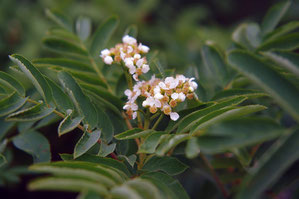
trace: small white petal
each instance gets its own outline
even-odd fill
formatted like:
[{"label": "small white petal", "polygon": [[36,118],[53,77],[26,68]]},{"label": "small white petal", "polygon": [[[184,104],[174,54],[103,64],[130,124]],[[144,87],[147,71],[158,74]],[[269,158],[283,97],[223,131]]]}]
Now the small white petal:
[{"label": "small white petal", "polygon": [[140,59],[141,57],[141,55],[139,54],[135,54],[134,57],[134,59]]},{"label": "small white petal", "polygon": [[182,93],[179,93],[178,99],[181,101],[185,101],[186,97],[186,95],[185,94],[181,92]]},{"label": "small white petal", "polygon": [[105,49],[101,51],[101,56],[99,57],[105,58],[103,57],[109,56],[111,52],[109,51],[111,50]]},{"label": "small white petal", "polygon": [[126,105],[123,106],[123,109],[126,110],[130,107],[127,103]]},{"label": "small white petal", "polygon": [[175,100],[178,99],[179,95],[178,93],[173,93],[171,96],[171,98]]},{"label": "small white petal", "polygon": [[157,85],[154,89],[154,94],[160,93],[161,91],[160,87],[158,86]]},{"label": "small white petal", "polygon": [[120,54],[122,60],[123,60],[127,59],[125,58],[126,54],[125,53],[121,51]]},{"label": "small white petal", "polygon": [[164,82],[159,82],[159,84],[157,85],[161,86],[159,87],[165,90],[167,90],[167,88]]},{"label": "small white petal", "polygon": [[148,100],[146,100],[142,102],[142,106],[145,107],[149,106],[148,102],[146,101]]},{"label": "small white petal", "polygon": [[132,53],[133,51],[133,50],[132,46],[128,46],[127,51],[127,53]]},{"label": "small white petal", "polygon": [[133,64],[133,66],[129,67],[129,72],[131,75],[135,73],[136,72],[136,68]]},{"label": "small white petal", "polygon": [[132,118],[133,120],[136,119],[137,116],[137,112],[133,112]]},{"label": "small white petal", "polygon": [[191,86],[195,89],[197,89],[198,86],[196,82],[191,82]]},{"label": "small white petal", "polygon": [[139,59],[136,63],[136,64],[138,67],[139,68],[143,65],[144,61],[143,59]]},{"label": "small white petal", "polygon": [[138,105],[134,103],[131,105],[131,109],[134,111],[138,110]]},{"label": "small white petal", "polygon": [[161,100],[164,96],[160,93],[156,93],[154,97],[156,99]]},{"label": "small white petal", "polygon": [[189,89],[190,92],[194,92],[194,88],[190,86]]},{"label": "small white petal", "polygon": [[145,64],[144,64],[142,66],[142,72],[145,73],[146,73],[150,70],[149,65]]},{"label": "small white petal", "polygon": [[110,56],[106,56],[104,59],[104,63],[110,65],[112,64],[113,60],[114,59]]},{"label": "small white petal", "polygon": [[157,98],[155,101],[155,104],[154,104],[157,108],[161,108],[162,104],[161,103]]},{"label": "small white petal", "polygon": [[133,78],[135,81],[139,81],[138,76],[139,75],[135,74],[134,73]]},{"label": "small white petal", "polygon": [[132,45],[136,43],[137,43],[136,39],[128,35],[125,35],[122,39],[123,43],[130,44],[128,45]]},{"label": "small white petal", "polygon": [[124,94],[128,97],[130,97],[132,95],[132,91],[128,89],[127,88],[124,92]]},{"label": "small white petal", "polygon": [[138,47],[139,50],[144,53],[148,53],[148,52],[150,48],[148,46],[144,45],[143,45],[140,43]]},{"label": "small white petal", "polygon": [[171,120],[176,121],[178,118],[179,120],[179,114],[175,112],[171,112],[170,115]]}]

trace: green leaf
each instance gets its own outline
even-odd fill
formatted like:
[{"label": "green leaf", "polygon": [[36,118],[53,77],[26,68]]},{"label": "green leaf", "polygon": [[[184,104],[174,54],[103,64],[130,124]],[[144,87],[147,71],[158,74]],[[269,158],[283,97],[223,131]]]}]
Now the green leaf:
[{"label": "green leaf", "polygon": [[228,150],[233,150],[237,148],[248,146],[270,140],[275,138],[283,134],[284,132],[283,128],[273,121],[269,119],[245,118],[239,119],[234,119],[221,122],[213,125],[208,128],[203,135],[197,138],[197,143],[203,153],[215,153],[224,152]]},{"label": "green leaf", "polygon": [[276,50],[284,50],[289,51],[294,50],[299,48],[299,33],[292,33],[287,35],[286,35],[264,42],[258,49],[259,51]]},{"label": "green leaf", "polygon": [[198,133],[203,129],[222,121],[230,119],[237,118],[256,112],[266,109],[266,107],[261,105],[249,105],[245,106],[232,109],[230,107],[212,112],[203,117],[195,123],[190,132],[193,135]]},{"label": "green leaf", "polygon": [[266,35],[264,40],[267,41],[274,39],[283,35],[285,35],[285,34],[297,29],[299,26],[299,22],[297,21],[294,21],[290,22],[278,28]]},{"label": "green leaf", "polygon": [[281,2],[275,5],[269,9],[264,18],[261,25],[262,32],[264,35],[274,30],[276,26],[277,26],[279,22],[283,17],[287,11],[291,4],[291,1],[283,1],[285,2]]},{"label": "green leaf", "polygon": [[157,186],[161,191],[162,189],[161,194],[165,196],[165,198],[178,199],[189,199],[188,195],[185,190],[179,182],[179,181],[173,178],[172,177],[161,172],[149,172],[142,175],[141,174],[141,178],[149,180]]},{"label": "green leaf", "polygon": [[97,128],[102,130],[102,135],[101,139],[103,140],[103,138],[106,142],[110,142],[113,138],[114,134],[114,127],[109,117],[108,116],[101,108],[97,107],[98,119],[98,121]]},{"label": "green leaf", "polygon": [[4,157],[1,153],[0,155],[0,167],[7,163],[7,161],[5,157],[5,155]]},{"label": "green leaf", "polygon": [[83,122],[89,125],[90,125],[91,130],[92,129],[96,126],[98,121],[97,117],[97,113],[95,108],[88,97],[84,95],[81,88],[73,78],[73,77],[66,72],[62,71],[58,73],[58,77],[61,84],[64,88],[73,102],[77,110],[80,114],[84,115],[84,119]]},{"label": "green leaf", "polygon": [[29,167],[30,171],[31,170],[42,172],[49,173],[55,176],[68,177],[72,177],[77,179],[81,179],[88,180],[100,183],[106,187],[110,187],[114,186],[123,182],[121,178],[118,174],[118,173],[111,169],[104,167],[101,165],[93,163],[85,162],[74,161],[70,162],[56,161],[58,162],[36,164]]},{"label": "green leaf", "polygon": [[9,121],[32,121],[39,120],[51,114],[55,109],[56,108],[48,108],[46,104],[45,106],[42,102],[38,104],[28,108],[18,111],[7,116],[6,120]]},{"label": "green leaf", "polygon": [[276,142],[269,150],[265,152],[261,159],[258,162],[257,167],[252,168],[249,173],[243,181],[241,188],[236,198],[243,199],[252,199],[259,198],[263,191],[267,189],[274,182],[286,171],[288,167],[292,165],[299,157],[298,143],[299,137],[299,132],[297,131],[290,135],[282,137],[278,140]]},{"label": "green leaf", "polygon": [[162,78],[166,78],[164,71],[164,69],[160,61],[158,60],[154,60],[152,66],[151,64],[151,68],[150,68],[154,74],[160,75]]},{"label": "green leaf", "polygon": [[96,31],[94,34],[90,49],[90,53],[95,57],[97,57],[100,51],[104,49],[107,43],[111,37],[113,33],[116,29],[118,25],[119,21],[117,17],[113,16],[109,18],[104,22],[101,25]]},{"label": "green leaf", "polygon": [[77,197],[77,199],[102,199],[97,193],[90,191],[83,190]]},{"label": "green leaf", "polygon": [[143,179],[138,178],[136,179],[135,179],[128,181],[125,185],[131,188],[136,191],[139,195],[140,196],[144,199],[157,199],[161,198],[159,191],[151,182]]},{"label": "green leaf", "polygon": [[[85,83],[92,84],[87,88],[94,86],[96,86],[97,94],[98,92],[102,93],[106,93],[103,95],[105,98],[105,94],[109,95],[107,96],[112,96],[112,94],[106,91],[107,85],[107,84],[102,81],[98,76],[93,73],[95,72],[81,72],[70,70],[64,70],[68,72],[69,72],[72,76],[83,83]],[[88,85],[86,84],[80,84],[82,85]],[[101,86],[99,89],[97,88],[100,86]],[[85,86],[81,86],[83,87]],[[104,88],[101,88],[102,87]],[[99,90],[101,91],[98,91]]]},{"label": "green leaf", "polygon": [[96,130],[91,133],[90,133],[86,131],[84,133],[77,143],[74,150],[74,158],[76,158],[82,155],[87,152],[90,148],[96,144],[100,137],[101,133],[101,131],[100,130]]},{"label": "green leaf", "polygon": [[185,171],[185,170],[189,167],[177,159],[173,157],[166,156],[164,157],[160,157],[154,156],[145,162],[145,163],[142,169],[146,171],[162,171],[168,174],[169,175],[174,176],[172,175],[177,175]]},{"label": "green leaf", "polygon": [[233,67],[241,72],[257,84],[268,93],[287,111],[299,122],[299,105],[297,99],[299,99],[299,92],[297,88],[286,79],[277,72],[275,71],[269,66],[253,55],[243,51],[233,51],[229,54],[228,59],[230,63]]},{"label": "green leaf", "polygon": [[196,157],[197,157],[200,152],[200,147],[197,143],[197,138],[194,137],[190,139],[187,142],[186,148],[185,149],[185,153],[187,158],[192,159]]},{"label": "green leaf", "polygon": [[133,25],[128,26],[125,31],[124,33],[124,37],[126,35],[128,35],[132,37],[137,38],[138,33],[138,29],[136,25],[133,24]]},{"label": "green leaf", "polygon": [[234,97],[242,96],[243,97],[251,98],[267,96],[267,94],[261,91],[249,89],[241,89],[236,88],[232,89],[229,89],[221,91],[215,94],[215,96],[211,99],[214,100],[219,100],[228,99]]},{"label": "green leaf", "polygon": [[20,97],[18,93],[17,92],[13,92],[13,93],[6,97],[0,100],[0,116],[4,116],[11,113],[15,111],[21,107],[26,103],[27,98]]},{"label": "green leaf", "polygon": [[155,152],[157,147],[161,140],[161,136],[166,134],[168,132],[153,132],[153,133],[146,136],[143,142],[143,144],[142,142],[138,151],[138,153],[153,153]]},{"label": "green leaf", "polygon": [[84,63],[78,61],[65,58],[41,58],[33,60],[33,63],[39,66],[43,66],[50,67],[56,69],[62,70],[63,69],[68,69],[80,71],[85,72],[94,72],[94,70],[88,65]]},{"label": "green leaf", "polygon": [[248,98],[244,97],[240,97],[238,96],[231,99],[212,105],[206,108],[195,111],[190,114],[186,116],[175,125],[174,126],[169,133],[177,127],[178,127],[177,133],[183,133],[188,131],[196,122],[204,116],[216,110],[223,109],[221,108],[233,106],[237,105],[241,103]]},{"label": "green leaf", "polygon": [[77,20],[76,23],[76,32],[79,37],[82,41],[85,41],[89,36],[91,32],[91,22],[89,18],[87,17],[80,16]]},{"label": "green leaf", "polygon": [[100,183],[94,182],[87,180],[70,178],[62,177],[48,177],[39,179],[36,180],[31,182],[28,186],[29,190],[41,190],[64,191],[79,192],[85,190],[89,190],[97,193],[100,195],[104,196],[108,196],[108,192],[106,188]]},{"label": "green leaf", "polygon": [[58,38],[52,37],[48,37],[44,39],[43,38],[43,43],[48,49],[53,51],[55,52],[72,55],[75,56],[88,56],[86,49],[84,49],[78,45],[66,40]]},{"label": "green leaf", "polygon": [[[111,158],[104,158],[94,155],[89,154],[85,154],[81,156],[77,158],[76,157],[76,161],[83,161],[96,163],[100,164],[105,165],[111,168],[114,168],[123,172],[129,176],[131,175],[126,167],[122,162],[115,160]],[[61,158],[65,161],[73,161],[73,156],[69,154],[60,154]]]},{"label": "green leaf", "polygon": [[25,96],[25,89],[19,81],[18,81],[12,76],[7,73],[0,71],[0,83],[4,83],[5,85],[6,86],[13,90],[17,91],[19,95],[23,96],[24,98]]},{"label": "green leaf", "polygon": [[30,132],[22,133],[12,139],[13,143],[17,148],[26,152],[33,156],[33,159],[35,163],[40,162],[50,162],[51,158],[50,147],[48,140],[41,134],[35,131],[28,131]]},{"label": "green leaf", "polygon": [[68,19],[67,16],[66,17],[63,13],[56,11],[50,11],[48,8],[46,11],[47,18],[48,17],[60,26],[68,30],[68,31],[72,32],[72,24],[71,20]]},{"label": "green leaf", "polygon": [[223,57],[218,50],[215,45],[209,42],[206,43],[206,44],[202,46],[201,51],[203,62],[210,77],[212,79],[213,76],[217,75],[217,81],[219,86],[224,87],[227,83],[228,76],[227,67]]},{"label": "green leaf", "polygon": [[72,119],[71,117],[73,113],[73,111],[69,109],[67,112],[67,116],[60,122],[58,129],[58,135],[60,136],[69,132],[75,129],[80,123],[83,119],[83,116],[78,116]]},{"label": "green leaf", "polygon": [[175,147],[182,142],[183,142],[189,139],[190,137],[190,135],[188,134],[180,134],[176,135],[170,135],[169,138],[166,139],[160,142],[160,144],[156,151],[156,154],[159,156],[163,156],[171,149]]},{"label": "green leaf", "polygon": [[103,157],[105,157],[113,152],[114,152],[114,151],[116,147],[116,143],[113,143],[109,145],[104,143],[105,142],[101,142],[100,147],[100,149],[98,153],[98,156]]},{"label": "green leaf", "polygon": [[119,134],[114,136],[116,139],[121,140],[133,139],[137,138],[144,137],[154,132],[155,131],[150,129],[148,130],[144,130],[137,128],[133,128],[135,129],[131,129]]},{"label": "green leaf", "polygon": [[19,66],[19,67],[24,73],[31,81],[37,90],[43,98],[47,104],[50,104],[52,101],[52,94],[51,89],[49,85],[42,74],[41,74],[39,70],[32,65],[32,63],[20,55],[15,54],[10,56],[9,57],[13,62]]},{"label": "green leaf", "polygon": [[292,73],[299,77],[299,55],[295,53],[286,52],[282,51],[275,51],[271,52],[263,52],[262,54],[268,58],[272,61],[276,63],[280,66],[283,67]]},{"label": "green leaf", "polygon": [[122,155],[118,155],[118,158],[122,160],[124,160],[133,168],[135,163],[137,159],[137,156],[134,154],[133,154],[129,156]]},{"label": "green leaf", "polygon": [[69,98],[57,84],[50,79],[48,77],[44,76],[48,83],[51,88],[54,100],[55,103],[59,110],[64,111],[62,112],[66,113],[68,109],[74,109],[73,105],[70,99]]},{"label": "green leaf", "polygon": [[232,35],[232,40],[244,48],[246,48],[250,50],[253,50],[259,46],[261,42],[260,29],[260,27],[255,23],[248,23],[250,24],[245,23],[240,25],[239,25]]}]

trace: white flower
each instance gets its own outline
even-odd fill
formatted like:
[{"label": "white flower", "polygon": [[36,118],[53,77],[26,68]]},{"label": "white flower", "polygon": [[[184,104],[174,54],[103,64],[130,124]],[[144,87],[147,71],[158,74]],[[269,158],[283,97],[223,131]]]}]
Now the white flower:
[{"label": "white flower", "polygon": [[133,51],[133,47],[132,46],[128,46],[127,51],[127,53],[132,53]]},{"label": "white flower", "polygon": [[100,57],[105,58],[103,57],[109,56],[111,52],[109,51],[111,50],[105,49],[101,51],[101,53]]},{"label": "white flower", "polygon": [[138,76],[139,75],[135,74],[134,73],[133,78],[135,81],[139,81]]},{"label": "white flower", "polygon": [[137,67],[139,68],[143,65],[144,61],[143,59],[139,59],[136,63]]},{"label": "white flower", "polygon": [[129,98],[131,98],[133,93],[131,90],[127,89],[124,91],[124,94]]},{"label": "white flower", "polygon": [[128,45],[133,45],[138,42],[137,41],[135,38],[134,38],[128,35],[125,35],[122,39],[123,43],[130,44]]},{"label": "white flower", "polygon": [[145,73],[146,73],[150,70],[149,65],[145,64],[144,64],[142,66],[142,72]]},{"label": "white flower", "polygon": [[125,59],[126,54],[122,51],[120,51],[120,56],[122,60],[126,60]]},{"label": "white flower", "polygon": [[139,54],[135,54],[134,57],[134,59],[140,59],[141,57],[141,55]]},{"label": "white flower", "polygon": [[161,102],[158,100],[150,96],[151,97],[147,97],[145,101],[143,101],[142,106],[144,107],[148,107],[148,106],[152,107],[154,106],[158,108],[162,107],[161,106]]},{"label": "white flower", "polygon": [[133,121],[135,118],[136,120],[137,114],[136,110],[135,113],[134,111],[132,117]]},{"label": "white flower", "polygon": [[177,75],[176,78],[178,81],[182,81],[184,84],[187,78],[183,75]]},{"label": "white flower", "polygon": [[138,47],[139,50],[143,53],[148,53],[148,52],[150,48],[148,46],[144,45],[143,45],[140,43]]},{"label": "white flower", "polygon": [[179,118],[179,114],[175,112],[171,112],[170,115],[171,120],[175,121]]},{"label": "white flower", "polygon": [[160,87],[158,86],[157,85],[154,89],[154,94],[160,93],[161,91]]},{"label": "white flower", "polygon": [[178,94],[178,99],[181,101],[185,101],[186,97],[186,95],[185,94],[181,92],[181,93]]},{"label": "white flower", "polygon": [[126,105],[123,106],[123,109],[127,110],[131,110],[136,111],[138,110],[138,105],[135,103],[127,102]]},{"label": "white flower", "polygon": [[164,96],[160,93],[156,93],[154,97],[156,99],[161,100]]},{"label": "white flower", "polygon": [[197,89],[198,86],[196,82],[192,81],[196,79],[195,78],[190,78],[189,81],[190,88],[191,86],[193,89],[194,90],[190,92],[192,92],[196,89]]},{"label": "white flower", "polygon": [[134,74],[136,72],[136,68],[133,64],[130,68],[129,66],[129,72],[130,74]]},{"label": "white flower", "polygon": [[130,58],[125,58],[124,63],[125,61],[125,65],[129,68],[133,66],[134,66],[133,60]]},{"label": "white flower", "polygon": [[104,63],[110,65],[113,63],[113,58],[110,56],[106,56],[104,59]]},{"label": "white flower", "polygon": [[164,82],[160,82],[159,85],[163,90],[169,90],[173,89],[177,87],[179,82],[177,81],[179,80],[172,78],[174,77],[167,77]]},{"label": "white flower", "polygon": [[171,98],[175,100],[178,99],[179,95],[179,94],[175,92],[176,93],[171,94]]}]

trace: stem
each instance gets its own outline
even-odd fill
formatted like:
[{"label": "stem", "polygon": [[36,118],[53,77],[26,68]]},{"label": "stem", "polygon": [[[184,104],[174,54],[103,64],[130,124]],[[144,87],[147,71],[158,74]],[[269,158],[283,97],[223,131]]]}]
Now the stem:
[{"label": "stem", "polygon": [[207,158],[201,153],[200,152],[200,156],[205,164],[208,168],[212,175],[218,187],[222,193],[225,199],[226,198],[227,198],[229,194],[228,193],[223,184],[220,180],[214,169],[210,163],[209,162]]},{"label": "stem", "polygon": [[129,87],[129,89],[133,91],[133,81],[131,76],[128,72],[127,68],[126,67],[122,65],[123,70],[126,78],[127,83]]},{"label": "stem", "polygon": [[122,112],[122,115],[125,120],[126,124],[128,128],[129,129],[133,129],[133,128],[129,120],[125,114],[126,113]]},{"label": "stem", "polygon": [[152,129],[155,130],[163,118],[165,116],[161,113],[160,117],[159,117],[153,126]]},{"label": "stem", "polygon": [[143,128],[142,121],[140,114],[140,112],[137,112],[138,128],[142,128],[141,129]]}]

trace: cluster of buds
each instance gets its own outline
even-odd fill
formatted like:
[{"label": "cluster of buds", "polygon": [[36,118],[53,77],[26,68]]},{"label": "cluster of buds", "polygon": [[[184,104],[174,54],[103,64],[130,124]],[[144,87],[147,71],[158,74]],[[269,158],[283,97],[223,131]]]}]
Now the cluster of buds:
[{"label": "cluster of buds", "polygon": [[117,44],[114,48],[102,50],[100,56],[103,60],[105,64],[110,65],[113,63],[123,64],[128,68],[129,72],[133,77],[135,81],[139,81],[138,76],[149,71],[149,66],[147,63],[146,57],[142,57],[141,55],[143,55],[149,52],[149,47],[140,43],[138,44],[136,39],[130,36],[126,35],[122,38],[123,43]]},{"label": "cluster of buds", "polygon": [[138,106],[136,102],[137,98],[143,98],[142,106],[149,109],[150,112],[154,114],[158,111],[162,111],[165,115],[169,115],[171,119],[175,121],[179,118],[179,114],[173,111],[176,106],[181,102],[185,101],[185,99],[193,99],[195,95],[194,91],[197,87],[197,83],[194,82],[194,78],[187,78],[183,75],[178,75],[174,78],[172,77],[168,77],[164,80],[159,79],[154,76],[148,81],[140,81],[136,83],[132,90],[126,89],[125,94],[128,98],[127,102],[123,108],[127,111],[126,112],[130,119],[135,119],[137,115]]}]

